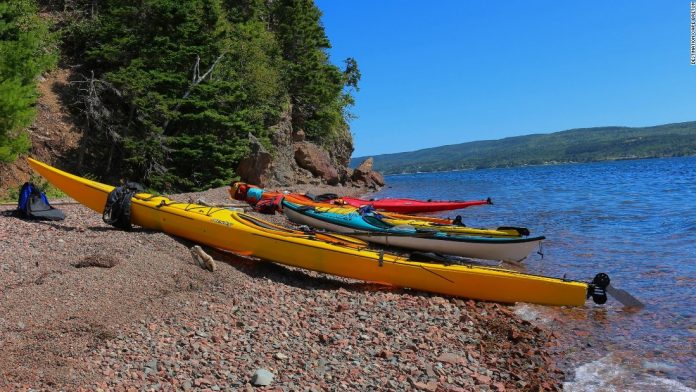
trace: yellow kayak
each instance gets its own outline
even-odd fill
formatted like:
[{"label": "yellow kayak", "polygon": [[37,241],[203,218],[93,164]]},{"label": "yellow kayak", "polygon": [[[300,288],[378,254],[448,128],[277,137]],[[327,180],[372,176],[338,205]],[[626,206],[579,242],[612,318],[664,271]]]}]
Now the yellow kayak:
[{"label": "yellow kayak", "polygon": [[[341,236],[311,234],[279,227],[248,215],[224,209],[173,201],[165,197],[139,193],[131,199],[131,220],[133,224],[188,239],[206,245],[287,265],[344,277],[454,296],[507,303],[524,302],[552,305],[582,306],[588,296],[604,295],[603,288],[588,283],[534,275],[492,267],[436,264],[414,261],[402,256],[369,250],[362,241]],[[28,159],[30,166],[54,185],[79,202],[98,213],[102,213],[108,196],[114,187],[73,175],[32,159]]]},{"label": "yellow kayak", "polygon": [[519,229],[515,228],[501,228],[493,229],[477,228],[455,225],[445,225],[433,223],[419,219],[393,219],[384,214],[384,217],[380,220],[393,226],[403,226],[401,225],[411,226],[418,229],[427,230],[439,231],[447,233],[489,237],[512,238],[520,237],[521,235]]}]

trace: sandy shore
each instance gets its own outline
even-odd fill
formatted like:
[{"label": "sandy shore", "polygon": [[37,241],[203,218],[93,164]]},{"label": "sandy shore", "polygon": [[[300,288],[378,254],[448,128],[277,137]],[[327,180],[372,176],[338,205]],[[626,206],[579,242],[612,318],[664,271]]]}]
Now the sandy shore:
[{"label": "sandy shore", "polygon": [[[79,205],[64,205],[65,222],[30,222],[7,216],[12,207],[0,207],[0,346],[0,390],[46,389],[51,390],[265,390],[288,391],[323,390],[412,390],[447,391],[492,390],[559,390],[563,376],[551,358],[552,333],[517,317],[510,307],[390,288],[295,269],[206,249],[218,262],[218,271],[209,272],[195,265],[188,250],[194,243],[156,232],[136,229],[130,232],[115,230],[101,221],[100,215]],[[229,202],[224,187],[202,193],[179,195],[178,200],[203,198],[210,203]],[[252,375],[260,368],[272,372],[273,380],[267,387],[251,387]],[[322,189],[302,189],[320,193]]]}]

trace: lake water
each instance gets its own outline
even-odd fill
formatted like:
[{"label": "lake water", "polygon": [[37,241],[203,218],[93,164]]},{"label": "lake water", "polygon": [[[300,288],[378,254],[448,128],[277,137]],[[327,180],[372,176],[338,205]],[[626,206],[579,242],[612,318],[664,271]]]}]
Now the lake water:
[{"label": "lake water", "polygon": [[387,186],[374,197],[409,197],[425,199],[479,199],[491,196],[495,205],[441,213],[440,216],[462,215],[467,226],[494,227],[500,225],[523,226],[548,238],[543,245],[544,257],[534,254],[526,261],[525,271],[590,281],[597,272],[608,272],[614,286],[627,290],[645,303],[646,307],[639,311],[628,311],[612,299],[604,306],[588,304],[583,308],[558,308],[524,305],[516,305],[517,314],[546,322],[566,336],[574,336],[576,341],[587,341],[589,348],[576,355],[568,354],[570,370],[565,389],[570,391],[615,390],[675,391],[696,389],[696,157],[495,169],[386,176]]}]

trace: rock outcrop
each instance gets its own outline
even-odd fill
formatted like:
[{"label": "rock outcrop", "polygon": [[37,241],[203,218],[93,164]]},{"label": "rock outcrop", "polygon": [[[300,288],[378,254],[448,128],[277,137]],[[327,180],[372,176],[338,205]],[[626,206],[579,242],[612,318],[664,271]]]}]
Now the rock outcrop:
[{"label": "rock outcrop", "polygon": [[312,143],[304,141],[306,142],[295,143],[295,153],[294,155],[296,163],[301,167],[309,171],[315,176],[325,180],[327,184],[332,185],[338,184],[339,179],[337,170],[332,163],[329,153],[325,150]]},{"label": "rock outcrop", "polygon": [[369,157],[364,161],[352,172],[351,176],[351,180],[356,183],[361,184],[369,188],[376,189],[385,185],[384,178],[381,173],[377,172],[373,170],[373,158]]},{"label": "rock outcrop", "polygon": [[268,182],[273,157],[265,148],[256,137],[249,133],[251,153],[244,159],[240,162],[237,168],[237,173],[247,181],[256,184],[262,184]]},{"label": "rock outcrop", "polygon": [[271,129],[271,141],[274,151],[269,151],[257,138],[250,134],[250,154],[242,160],[236,170],[243,181],[263,187],[285,187],[296,184],[319,184],[362,187],[377,189],[385,184],[381,174],[372,170],[372,158],[370,158],[354,171],[347,167],[353,150],[352,137],[347,129],[342,131],[341,136],[331,138],[324,146],[305,139],[305,134],[301,129],[295,130],[292,125],[289,109],[277,125]]}]

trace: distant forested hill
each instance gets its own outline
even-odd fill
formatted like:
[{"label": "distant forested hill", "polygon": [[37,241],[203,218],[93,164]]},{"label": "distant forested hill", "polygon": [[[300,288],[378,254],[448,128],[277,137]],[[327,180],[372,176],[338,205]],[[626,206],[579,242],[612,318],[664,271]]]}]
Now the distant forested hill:
[{"label": "distant forested hill", "polygon": [[[607,160],[696,155],[696,121],[638,128],[622,127],[605,127],[574,129],[548,134],[537,134],[494,140],[471,142],[437,147],[408,152],[378,155],[374,156],[374,168],[387,174],[501,167],[567,162],[587,162]],[[357,157],[352,159],[351,166],[355,167],[367,157]]]}]

